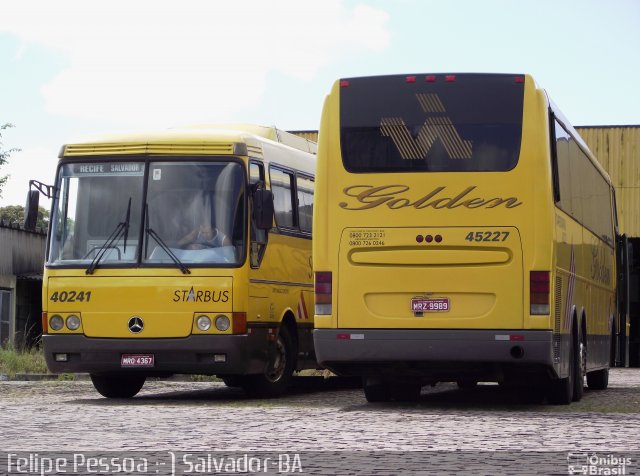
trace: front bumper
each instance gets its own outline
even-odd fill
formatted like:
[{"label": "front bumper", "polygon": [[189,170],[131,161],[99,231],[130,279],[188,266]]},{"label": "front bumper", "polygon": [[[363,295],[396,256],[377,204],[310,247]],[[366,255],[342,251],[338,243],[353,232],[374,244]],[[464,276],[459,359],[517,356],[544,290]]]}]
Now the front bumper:
[{"label": "front bumper", "polygon": [[[268,354],[267,329],[252,329],[252,333],[240,335],[193,335],[183,338],[138,339],[128,338],[91,338],[76,334],[71,335],[61,334],[43,336],[45,358],[50,371],[56,373],[65,373],[86,372],[94,374],[102,374],[118,372],[142,373],[151,376],[179,373],[188,374],[222,375],[263,373]],[[121,367],[121,354],[153,354],[155,362],[154,367]],[[67,354],[67,362],[56,361],[54,355],[62,353]],[[225,354],[226,362],[214,362],[214,354]]]},{"label": "front bumper", "polygon": [[520,369],[554,373],[553,350],[553,336],[551,331],[511,330],[439,330],[335,329],[315,329],[314,334],[314,345],[319,364],[343,375],[363,375],[381,373],[408,373],[431,377],[437,380],[464,375],[472,376],[497,375],[511,369]]}]

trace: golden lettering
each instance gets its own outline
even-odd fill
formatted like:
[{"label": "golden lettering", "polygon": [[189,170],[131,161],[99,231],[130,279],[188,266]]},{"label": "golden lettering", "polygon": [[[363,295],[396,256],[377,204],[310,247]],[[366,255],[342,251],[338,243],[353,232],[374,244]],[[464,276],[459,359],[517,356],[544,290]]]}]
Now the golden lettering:
[{"label": "golden lettering", "polygon": [[502,206],[509,209],[518,207],[523,204],[515,197],[504,198],[500,197],[485,198],[471,195],[478,187],[470,186],[455,195],[446,193],[446,187],[440,185],[415,201],[403,194],[410,192],[410,186],[400,185],[375,186],[369,185],[354,185],[344,189],[343,193],[348,197],[355,199],[352,203],[348,202],[342,202],[338,205],[345,210],[361,210],[372,209],[384,205],[393,210],[409,207],[417,209],[422,209],[430,207],[437,210],[444,209],[453,209],[463,207],[468,209],[487,208],[493,209]]}]

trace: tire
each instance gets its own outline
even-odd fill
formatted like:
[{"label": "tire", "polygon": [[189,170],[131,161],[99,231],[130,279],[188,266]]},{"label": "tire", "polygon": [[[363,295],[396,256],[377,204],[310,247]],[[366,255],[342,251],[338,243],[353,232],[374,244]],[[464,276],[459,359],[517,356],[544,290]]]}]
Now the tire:
[{"label": "tire", "polygon": [[364,376],[363,381],[363,388],[365,397],[368,402],[371,403],[387,402],[391,400],[391,388],[388,383],[377,381],[373,382]]},{"label": "tire", "polygon": [[280,396],[285,393],[290,384],[295,366],[295,357],[296,353],[294,340],[286,325],[282,325],[279,330],[274,350],[262,374],[250,375],[244,376],[241,380],[241,386],[249,396],[259,398],[271,398]]},{"label": "tire", "polygon": [[608,387],[609,375],[609,368],[603,369],[587,373],[587,384],[589,389],[598,390],[603,390]]},{"label": "tire", "polygon": [[587,350],[584,333],[580,332],[579,335],[578,345],[575,349],[576,353],[574,359],[574,382],[573,401],[580,401],[583,395],[586,372],[587,356]]},{"label": "tire", "polygon": [[95,389],[103,396],[107,398],[132,398],[138,393],[145,383],[146,377],[137,375],[116,374],[108,375],[97,375],[91,374],[90,376]]},{"label": "tire", "polygon": [[415,402],[419,400],[421,392],[422,385],[413,383],[404,383],[395,385],[391,389],[391,396],[392,400],[399,402]]},{"label": "tire", "polygon": [[559,379],[553,379],[549,382],[548,389],[548,402],[554,405],[567,405],[573,401],[573,394],[575,386],[574,382],[574,378],[576,366],[576,359],[574,350],[575,346],[573,335],[570,342],[570,351],[571,361],[569,367],[569,374],[567,377]]}]

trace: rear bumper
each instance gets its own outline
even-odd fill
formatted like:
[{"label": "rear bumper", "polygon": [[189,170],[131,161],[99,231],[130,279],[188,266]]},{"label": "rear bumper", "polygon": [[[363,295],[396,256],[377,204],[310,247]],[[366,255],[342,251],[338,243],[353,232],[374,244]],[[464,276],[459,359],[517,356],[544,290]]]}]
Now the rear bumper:
[{"label": "rear bumper", "polygon": [[[183,338],[137,339],[123,339],[89,338],[83,335],[44,335],[43,339],[46,362],[50,370],[55,373],[65,373],[86,372],[95,374],[119,372],[141,373],[151,376],[177,373],[217,375],[262,373],[268,354],[266,329],[252,329],[252,334],[236,335],[194,335]],[[151,367],[122,368],[121,363],[121,354],[141,354],[154,354],[155,365]],[[68,359],[65,363],[56,361],[54,354],[66,353]],[[214,354],[225,354],[226,362],[214,362]]]},{"label": "rear bumper", "polygon": [[[363,375],[388,372],[397,374],[404,372],[432,377],[436,379],[467,375],[493,374],[514,368],[554,372],[552,331],[494,330],[399,330],[369,329],[316,329],[314,333],[315,350],[319,364],[341,374]],[[510,335],[518,336],[512,341]]]}]

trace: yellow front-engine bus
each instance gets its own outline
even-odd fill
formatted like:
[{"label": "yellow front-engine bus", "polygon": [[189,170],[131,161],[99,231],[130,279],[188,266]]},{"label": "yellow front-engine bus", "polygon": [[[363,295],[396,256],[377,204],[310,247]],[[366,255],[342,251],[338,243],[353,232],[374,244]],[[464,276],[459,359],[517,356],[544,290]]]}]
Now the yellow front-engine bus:
[{"label": "yellow front-engine bus", "polygon": [[[178,373],[218,375],[230,386],[239,386],[256,396],[275,396],[285,391],[294,370],[316,366],[312,337],[313,287],[311,263],[311,234],[316,144],[274,128],[241,125],[224,127],[199,127],[168,130],[164,132],[105,137],[63,146],[54,185],[42,190],[53,196],[43,289],[43,342],[47,364],[52,372],[89,372],[95,388],[105,397],[132,397],[141,389],[147,377]],[[29,209],[33,210],[38,192],[32,191]]]},{"label": "yellow front-engine bus", "polygon": [[450,380],[466,388],[484,380],[512,384],[527,395],[561,404],[581,399],[585,376],[589,388],[606,388],[615,332],[620,332],[616,311],[615,214],[613,189],[609,179],[571,125],[529,75],[465,74],[423,74],[352,78],[336,81],[325,102],[319,136],[313,252],[315,271],[315,348],[319,363],[337,373],[363,376],[365,395],[369,401],[418,398],[422,386]]}]

